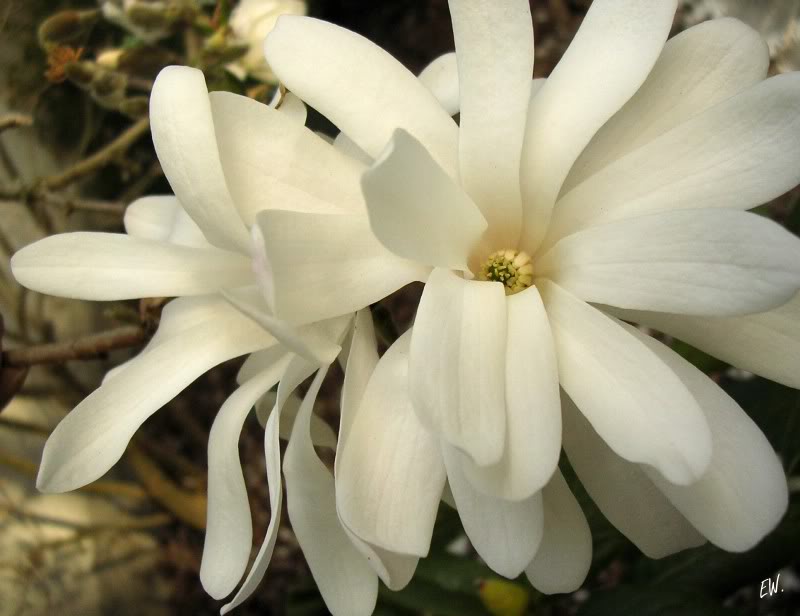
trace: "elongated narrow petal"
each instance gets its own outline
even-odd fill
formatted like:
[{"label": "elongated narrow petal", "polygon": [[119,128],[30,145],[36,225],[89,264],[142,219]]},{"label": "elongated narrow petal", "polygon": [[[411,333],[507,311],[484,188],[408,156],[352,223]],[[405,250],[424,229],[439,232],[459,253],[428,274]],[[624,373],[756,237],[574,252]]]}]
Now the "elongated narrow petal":
[{"label": "elongated narrow petal", "polygon": [[[76,489],[102,476],[122,455],[130,439],[143,422],[205,371],[226,360],[275,344],[275,340],[254,323],[239,313],[220,298],[207,298],[204,308],[206,318],[201,322],[162,342],[134,361],[81,402],[57,427],[48,440],[44,450],[37,483],[40,490],[50,492],[62,492]],[[170,318],[180,319],[182,298],[173,302]]]},{"label": "elongated narrow petal", "polygon": [[149,240],[162,241],[185,246],[191,246],[199,248],[212,248],[200,229],[184,210],[176,197],[169,195],[143,197],[130,204],[125,210],[124,223],[127,234],[135,237]]},{"label": "elongated narrow petal", "polygon": [[453,51],[442,55],[431,62],[418,76],[421,83],[428,88],[445,111],[451,116],[456,115],[460,110],[460,93],[458,69],[456,56]]},{"label": "elongated narrow petal", "polygon": [[411,398],[416,412],[425,425],[449,443],[463,450],[478,464],[484,466],[498,462],[503,454],[506,427],[505,408],[506,301],[501,283],[467,281],[444,269],[436,269],[429,278],[421,299],[411,340],[408,378]]},{"label": "elongated narrow petal", "polygon": [[506,299],[507,307],[506,386],[506,444],[500,462],[491,466],[481,467],[467,461],[462,464],[464,472],[476,488],[484,493],[508,500],[522,500],[541,490],[550,479],[557,466],[561,448],[561,417],[558,380],[558,370],[554,343],[544,306],[536,287],[531,287]]},{"label": "elongated narrow petal", "polygon": [[614,314],[623,319],[643,324],[680,339],[739,368],[752,372],[791,387],[800,388],[800,295],[796,295],[789,302],[771,311],[738,317],[697,317],[645,311],[610,309]]},{"label": "elongated narrow petal", "polygon": [[702,372],[661,343],[637,331],[636,335],[674,371],[698,400],[712,431],[712,459],[708,470],[699,481],[689,486],[675,486],[654,473],[647,471],[656,485],[704,536],[724,550],[739,552],[749,550],[777,525],[788,507],[788,491],[785,473],[777,456],[765,436],[736,402]]},{"label": "elongated narrow petal", "polygon": [[[257,218],[258,228],[264,240],[263,245],[268,271],[261,277],[262,287],[274,315],[290,323],[301,324],[325,319],[356,311],[384,297],[412,281],[426,279],[429,269],[394,256],[373,236],[366,216],[312,214],[275,210],[261,212]],[[315,301],[309,301],[310,293]]]},{"label": "elongated narrow petal", "polygon": [[410,330],[396,341],[378,363],[369,381],[347,437],[347,444],[339,451],[342,458],[337,470],[339,511],[345,524],[360,538],[369,543],[393,552],[419,556],[427,555],[434,523],[445,479],[445,474],[437,437],[424,428],[413,410],[408,393],[408,352],[411,336]]},{"label": "elongated narrow petal", "polygon": [[686,484],[696,481],[707,469],[711,456],[711,437],[707,423],[694,398],[676,375],[647,347],[610,318],[551,282],[542,280],[537,283],[544,300],[556,344],[561,385],[606,443],[620,456],[630,461],[651,465],[675,483]]},{"label": "elongated narrow petal", "polygon": [[771,78],[688,119],[683,123],[609,165],[565,195],[557,204],[548,239],[553,240],[590,225],[638,216],[652,212],[699,208],[749,209],[781,195],[800,182],[800,142],[792,137],[800,131],[800,111],[796,105],[800,94],[800,74],[792,73]]},{"label": "elongated narrow petal", "polygon": [[363,175],[362,183],[372,230],[384,246],[398,256],[428,265],[468,271],[468,262],[471,252],[479,242],[487,226],[487,221],[473,202],[463,191],[439,166],[420,143],[405,131],[399,129],[394,134],[391,142],[372,168]]},{"label": "elongated narrow petal", "polygon": [[339,152],[312,131],[283,112],[274,110],[250,98],[226,92],[214,92],[210,97],[219,150],[219,156],[231,194],[244,213],[245,223],[252,225],[259,210],[276,208],[300,211],[334,212],[341,211],[364,212],[364,204],[360,189],[359,178],[364,166]]},{"label": "elongated narrow petal", "polygon": [[239,457],[239,439],[244,422],[259,397],[279,382],[291,357],[283,348],[277,347],[272,352],[275,359],[269,368],[243,385],[226,400],[215,419],[209,435],[208,456],[208,513],[205,540],[200,571],[200,578],[204,588],[214,599],[220,599],[232,592],[245,573],[252,546],[252,522],[246,488]]},{"label": "elongated narrow petal", "polygon": [[557,470],[550,483],[543,489],[544,523],[543,537],[539,548],[533,560],[526,570],[526,575],[533,586],[541,592],[547,594],[566,593],[575,591],[582,585],[590,568],[592,557],[592,539],[588,524],[580,506],[571,492],[561,473]]},{"label": "elongated narrow petal", "polygon": [[299,356],[295,356],[289,363],[279,385],[275,406],[267,421],[265,432],[265,450],[271,517],[265,536],[248,574],[231,601],[222,607],[221,612],[223,616],[243,603],[256,589],[264,577],[272,556],[276,542],[281,517],[283,488],[281,470],[281,454],[279,438],[279,429],[283,407],[298,386],[315,371],[315,366]]},{"label": "elongated narrow petal", "polygon": [[99,300],[110,300],[207,294],[228,286],[240,286],[252,281],[253,277],[248,259],[238,254],[225,251],[181,246],[119,234],[88,232],[74,232],[47,237],[22,249],[12,257],[11,266],[15,278],[26,287],[47,294],[80,299]]},{"label": "elongated narrow petal", "polygon": [[538,262],[541,273],[584,300],[626,308],[711,316],[730,316],[764,311],[779,306],[792,298],[800,287],[800,240],[775,222],[752,213],[721,209],[717,210],[688,210],[659,213],[588,228],[562,239]]},{"label": "elongated narrow petal", "polygon": [[317,374],[308,391],[298,414],[286,452],[284,464],[284,474],[286,479],[288,511],[292,526],[315,581],[328,608],[334,616],[367,616],[373,612],[377,598],[378,578],[367,560],[354,546],[338,520],[333,476],[317,456],[310,437],[310,419],[314,403],[326,371],[322,369]]},{"label": "elongated narrow petal", "polygon": [[161,71],[154,84],[150,100],[150,114],[153,142],[162,167],[176,196],[210,241],[219,247],[247,252],[249,243],[246,229],[228,189],[220,162],[210,104],[203,73],[197,69],[181,66],[170,66]]},{"label": "elongated narrow petal", "polygon": [[378,156],[396,128],[403,128],[416,137],[449,173],[456,175],[458,128],[427,88],[411,73],[389,54],[358,34],[332,24],[306,17],[283,16],[266,39],[265,52],[269,63],[282,83],[330,120],[372,157]]},{"label": "elongated narrow petal", "polygon": [[656,487],[647,475],[643,466],[627,461],[615,454],[597,434],[586,419],[568,397],[564,395],[562,402],[564,421],[564,447],[570,462],[582,484],[606,518],[646,555],[651,558],[661,558],[684,549],[700,545],[706,541],[685,518]]},{"label": "elongated narrow petal", "polygon": [[611,163],[728,98],[765,79],[769,65],[769,51],[759,32],[731,17],[703,22],[680,33],[668,41],[648,77],[633,97],[598,131],[571,170],[562,192],[565,193]]},{"label": "elongated narrow petal", "polygon": [[520,187],[520,160],[529,104],[534,60],[533,26],[528,0],[508,0],[500,5],[490,0],[451,0],[449,4],[453,25],[460,86],[459,159],[462,185],[484,214],[490,225],[490,243],[500,246],[516,245],[522,217]]},{"label": "elongated narrow petal", "polygon": [[541,491],[520,502],[507,501],[476,491],[461,469],[462,452],[443,442],[442,448],[448,480],[465,532],[478,553],[492,570],[508,578],[516,578],[531,561],[536,553],[542,539],[544,517]]},{"label": "elongated narrow petal", "polygon": [[581,152],[601,126],[621,108],[643,83],[661,51],[671,26],[677,0],[644,3],[639,0],[601,0],[593,3],[572,43],[530,105],[522,154],[521,178],[523,205],[522,245],[530,252],[535,251],[545,233],[552,209],[567,174]]}]

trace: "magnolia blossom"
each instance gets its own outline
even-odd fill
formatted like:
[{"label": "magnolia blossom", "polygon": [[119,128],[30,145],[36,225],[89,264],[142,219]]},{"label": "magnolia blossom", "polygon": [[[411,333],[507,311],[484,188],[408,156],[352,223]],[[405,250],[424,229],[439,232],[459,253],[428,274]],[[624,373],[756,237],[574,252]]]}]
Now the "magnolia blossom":
[{"label": "magnolia blossom", "polygon": [[263,45],[265,38],[274,27],[279,17],[284,14],[305,16],[307,9],[305,0],[241,0],[231,13],[229,24],[234,37],[248,46],[247,51],[243,57],[228,65],[227,69],[241,81],[249,76],[260,81],[271,83],[275,81],[275,76],[266,62],[263,52]]},{"label": "magnolia blossom", "polygon": [[[264,45],[268,61],[286,88],[329,118],[343,132],[337,142],[358,161],[374,161],[361,180],[367,211],[265,210],[255,218],[264,245],[259,278],[272,313],[297,325],[357,310],[414,280],[426,281],[415,324],[376,364],[345,376],[361,383],[362,398],[337,457],[337,508],[345,526],[370,545],[415,558],[427,554],[438,502],[449,491],[476,550],[496,572],[513,577],[524,571],[543,592],[564,592],[580,586],[592,557],[586,520],[556,467],[562,444],[581,481],[606,516],[646,554],[657,558],[708,540],[729,551],[747,550],[774,528],[788,504],[784,470],[763,434],[733,400],[696,368],[625,321],[642,323],[678,337],[737,366],[795,387],[800,386],[800,242],[777,223],[745,211],[784,193],[800,181],[800,76],[789,74],[767,79],[768,49],[756,32],[732,18],[703,23],[667,41],[676,1],[595,0],[571,46],[546,81],[532,81],[533,33],[527,0],[497,3],[451,0],[458,74],[443,68],[434,93],[385,52],[351,31],[309,18],[283,17]],[[309,147],[300,155],[321,170],[332,168],[328,153]],[[258,130],[286,142],[277,128],[264,122]],[[453,120],[452,91],[458,91],[459,124]],[[308,193],[321,189],[310,176],[304,185]],[[242,176],[242,191],[257,185]]]}]

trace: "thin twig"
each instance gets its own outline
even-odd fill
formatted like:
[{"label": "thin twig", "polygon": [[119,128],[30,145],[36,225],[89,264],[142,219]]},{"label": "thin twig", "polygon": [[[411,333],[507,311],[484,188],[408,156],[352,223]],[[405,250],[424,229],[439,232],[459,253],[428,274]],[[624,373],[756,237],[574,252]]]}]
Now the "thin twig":
[{"label": "thin twig", "polygon": [[18,431],[36,434],[45,437],[49,436],[51,430],[45,426],[24,421],[0,415],[0,428],[3,427]]},{"label": "thin twig", "polygon": [[31,126],[33,123],[33,119],[30,115],[18,113],[11,113],[0,116],[0,133],[11,128]]},{"label": "thin twig", "polygon": [[78,198],[70,197],[46,191],[43,191],[35,196],[37,199],[49,204],[51,203],[64,208],[68,214],[74,211],[85,211],[108,214],[114,216],[119,217],[123,216],[126,208],[125,204],[120,202]]},{"label": "thin twig", "polygon": [[46,189],[58,189],[68,185],[86,175],[106,165],[126,150],[144,134],[149,130],[149,118],[145,117],[137,121],[111,142],[90,156],[80,161],[73,166],[61,173],[45,178],[41,181],[40,186]]},{"label": "thin twig", "polygon": [[77,340],[45,344],[28,347],[10,349],[2,353],[2,365],[20,367],[41,364],[61,363],[72,360],[94,359],[102,356],[112,350],[136,346],[142,343],[145,338],[145,330],[137,326],[126,326],[87,336]]}]

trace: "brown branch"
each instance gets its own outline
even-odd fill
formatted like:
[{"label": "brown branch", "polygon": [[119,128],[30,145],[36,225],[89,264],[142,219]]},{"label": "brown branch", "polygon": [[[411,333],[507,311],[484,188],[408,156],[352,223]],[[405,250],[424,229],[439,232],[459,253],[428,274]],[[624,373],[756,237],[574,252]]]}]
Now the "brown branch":
[{"label": "brown branch", "polygon": [[112,350],[140,345],[145,340],[145,329],[135,326],[125,326],[119,328],[88,336],[77,340],[53,343],[21,348],[10,349],[3,352],[1,365],[6,366],[21,367],[39,364],[61,363],[72,360],[82,360],[99,358]]},{"label": "brown branch", "polygon": [[11,113],[0,116],[0,133],[11,128],[32,126],[33,122],[33,118],[30,115],[18,113]]},{"label": "brown branch", "polygon": [[49,204],[53,204],[64,208],[68,214],[74,211],[84,211],[102,213],[118,217],[123,216],[126,208],[125,204],[121,202],[78,198],[69,197],[54,193],[43,191],[36,196],[37,199]]},{"label": "brown branch", "polygon": [[137,121],[111,142],[90,156],[80,161],[63,172],[43,179],[40,184],[42,188],[50,190],[62,188],[104,166],[125,151],[145,133],[149,130],[149,118],[145,117]]}]

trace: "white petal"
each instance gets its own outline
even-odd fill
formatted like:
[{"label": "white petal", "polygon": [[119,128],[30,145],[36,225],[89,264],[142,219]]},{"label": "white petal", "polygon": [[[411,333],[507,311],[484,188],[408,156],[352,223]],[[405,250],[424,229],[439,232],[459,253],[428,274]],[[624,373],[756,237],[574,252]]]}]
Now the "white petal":
[{"label": "white petal", "polygon": [[444,110],[451,116],[456,115],[460,110],[460,91],[456,56],[453,51],[442,55],[435,59],[422,70],[418,77],[420,81],[435,97]]},{"label": "white petal", "polygon": [[[40,491],[63,492],[78,488],[102,476],[122,455],[130,439],[144,421],[208,369],[226,360],[275,344],[274,338],[219,298],[208,298],[202,307],[205,319],[168,338],[131,363],[121,372],[90,395],[62,420],[48,440],[45,447],[37,481]],[[180,319],[182,299],[177,299],[171,305],[171,318]]]},{"label": "white petal", "polygon": [[262,287],[274,315],[290,323],[308,323],[356,311],[384,297],[412,281],[425,279],[429,269],[397,257],[384,248],[371,232],[367,218],[354,215],[334,215],[312,214],[276,210],[261,212],[256,221],[263,237],[268,271],[261,279]]},{"label": "white petal", "polygon": [[584,487],[606,518],[641,550],[648,558],[661,558],[684,549],[700,545],[706,541],[684,517],[656,487],[648,477],[643,466],[626,461],[613,452],[597,434],[586,419],[568,397],[564,395],[562,402],[564,421],[564,447],[573,468]]},{"label": "white petal", "polygon": [[176,197],[169,195],[161,196],[148,196],[140,198],[128,205],[125,211],[123,220],[126,233],[132,236],[145,239],[160,241],[167,241],[173,229],[175,216],[181,207]]},{"label": "white petal", "polygon": [[162,168],[176,196],[212,243],[223,248],[240,250],[246,253],[249,245],[246,229],[228,190],[220,162],[208,94],[203,73],[197,69],[181,66],[169,66],[160,72],[154,84],[150,100],[150,116],[153,141]]},{"label": "white petal", "polygon": [[648,472],[654,482],[695,527],[712,542],[725,550],[739,552],[749,550],[777,526],[788,506],[788,489],[783,467],[767,439],[756,425],[733,399],[704,374],[663,344],[639,332],[638,336],[675,372],[697,399],[711,428],[713,456],[708,471],[695,483],[689,486],[675,486],[652,472]]},{"label": "white petal", "polygon": [[671,26],[677,0],[644,3],[639,0],[596,0],[591,6],[570,46],[530,105],[522,154],[521,177],[523,204],[523,226],[521,244],[530,252],[535,251],[545,232],[553,206],[569,170],[581,152],[601,126],[619,110],[643,83],[660,53]]},{"label": "white petal", "polygon": [[[317,415],[311,415],[311,437],[315,447],[320,447],[335,450],[337,446],[337,435],[326,421]],[[298,394],[292,394],[286,402],[282,410],[279,435],[282,440],[289,440],[294,423],[302,401]],[[266,392],[256,406],[256,414],[259,422],[264,428],[277,402],[277,391]]]},{"label": "white petal", "polygon": [[536,553],[542,539],[544,517],[541,491],[521,501],[508,501],[483,494],[475,489],[463,473],[460,462],[465,456],[458,450],[443,442],[442,449],[449,483],[465,532],[480,556],[493,571],[511,579],[516,578],[531,561]]},{"label": "white petal", "polygon": [[437,164],[421,144],[404,130],[394,132],[392,140],[372,168],[363,175],[362,184],[372,230],[384,246],[395,254],[427,265],[467,270],[470,254],[487,228],[487,222],[477,207],[463,191]]},{"label": "white petal", "polygon": [[506,356],[506,444],[500,463],[482,468],[467,461],[463,464],[464,472],[476,488],[487,494],[508,500],[522,500],[541,490],[550,479],[557,466],[561,448],[561,419],[556,352],[546,313],[537,289],[533,287],[506,298],[508,318]]},{"label": "white petal", "polygon": [[586,301],[628,308],[713,316],[727,316],[765,311],[787,302],[800,287],[800,240],[770,219],[750,213],[731,210],[714,209],[665,212],[588,228],[562,239],[538,261],[537,273],[549,277],[563,287]]},{"label": "white petal", "polygon": [[453,25],[460,86],[459,159],[462,184],[489,222],[491,244],[499,246],[515,246],[518,240],[522,216],[520,186],[520,159],[529,103],[534,60],[534,35],[529,0],[506,0],[501,6],[490,0],[450,0],[450,9]]},{"label": "white petal", "polygon": [[35,291],[64,297],[95,300],[110,300],[207,294],[228,286],[239,286],[252,281],[249,260],[240,255],[215,249],[204,249],[175,245],[121,234],[86,232],[76,232],[50,236],[23,248],[12,257],[11,264],[12,272],[19,283]]},{"label": "white petal", "polygon": [[252,225],[258,212],[265,209],[284,209],[298,211],[335,212],[339,210],[365,212],[359,184],[362,165],[339,152],[313,132],[287,115],[247,97],[225,92],[215,92],[210,95],[220,159],[231,194],[244,213],[245,223]]},{"label": "white petal", "polygon": [[611,164],[578,186],[558,201],[548,236],[548,242],[590,225],[633,217],[653,212],[695,208],[749,209],[779,196],[800,183],[800,141],[792,137],[800,131],[800,113],[796,105],[800,94],[800,75],[793,73],[766,80],[692,118]]},{"label": "white petal", "polygon": [[300,125],[305,125],[307,118],[307,109],[302,100],[291,92],[285,92],[282,97],[278,106],[279,111],[288,118]]},{"label": "white petal", "polygon": [[435,269],[429,278],[420,301],[411,342],[409,362],[409,389],[414,408],[424,425],[470,455],[477,464],[485,466],[499,461],[503,452],[505,437],[505,388],[506,300],[501,283],[467,281],[444,269]]},{"label": "white petal", "polygon": [[252,522],[246,488],[239,457],[239,439],[245,420],[259,397],[279,381],[291,357],[285,350],[277,346],[273,352],[274,360],[269,369],[244,384],[231,395],[222,406],[214,421],[209,435],[208,454],[208,512],[205,539],[200,570],[200,578],[204,588],[213,598],[220,599],[229,594],[242,578],[247,566],[252,546]]},{"label": "white petal", "polygon": [[668,41],[648,77],[633,97],[598,131],[571,170],[562,192],[566,192],[609,164],[729,97],[754,85],[766,78],[769,64],[769,50],[758,32],[736,19],[724,18],[703,22],[680,33]]},{"label": "white petal", "polygon": [[697,317],[654,312],[610,309],[614,314],[623,319],[643,324],[680,339],[712,355],[737,367],[757,374],[791,387],[800,388],[800,294],[785,304],[771,311],[738,317]]},{"label": "white petal", "polygon": [[606,443],[620,456],[630,461],[652,465],[672,481],[687,484],[697,480],[707,468],[711,455],[711,437],[707,423],[695,400],[677,376],[643,344],[610,318],[549,281],[538,280],[537,284],[544,300],[556,345],[561,385]]},{"label": "white petal", "polygon": [[372,614],[377,599],[378,579],[365,557],[357,551],[339,522],[336,512],[336,499],[333,477],[315,453],[309,432],[311,412],[326,370],[319,371],[308,391],[298,414],[286,452],[284,463],[284,474],[286,479],[288,512],[293,528],[315,581],[328,608],[334,616],[355,616]]},{"label": "white petal", "polygon": [[428,553],[432,532],[445,479],[444,467],[440,456],[438,439],[424,428],[414,412],[409,397],[407,380],[408,366],[408,351],[411,335],[409,330],[393,344],[378,363],[369,381],[347,437],[347,443],[339,449],[341,458],[337,470],[338,508],[344,523],[362,540],[390,551],[423,557]]},{"label": "white petal", "polygon": [[558,470],[543,491],[544,519],[543,537],[539,548],[533,560],[526,570],[526,575],[533,586],[542,593],[549,594],[573,592],[582,585],[590,568],[592,557],[592,540],[590,530],[584,514],[560,472]]},{"label": "white petal", "polygon": [[296,388],[314,371],[315,366],[296,355],[288,365],[279,385],[276,405],[267,422],[265,433],[265,451],[271,516],[265,537],[245,580],[231,601],[222,607],[221,612],[223,616],[245,601],[256,589],[265,575],[276,544],[282,509],[282,497],[281,456],[279,438],[279,427],[283,407]]},{"label": "white petal", "polygon": [[330,120],[371,156],[376,157],[382,150],[396,128],[403,128],[416,137],[449,173],[455,174],[458,132],[457,126],[418,79],[389,54],[358,34],[329,23],[306,17],[283,16],[265,41],[265,52],[269,63],[282,83]]},{"label": "white petal", "polygon": [[374,161],[373,157],[372,157],[365,152],[343,132],[340,132],[335,138],[333,144],[334,148],[349,157],[370,167]]}]

